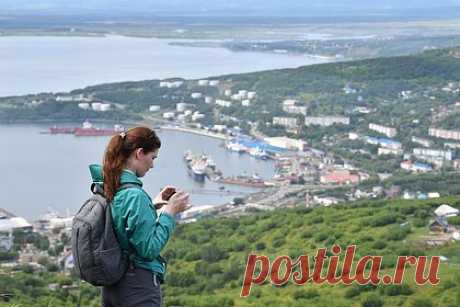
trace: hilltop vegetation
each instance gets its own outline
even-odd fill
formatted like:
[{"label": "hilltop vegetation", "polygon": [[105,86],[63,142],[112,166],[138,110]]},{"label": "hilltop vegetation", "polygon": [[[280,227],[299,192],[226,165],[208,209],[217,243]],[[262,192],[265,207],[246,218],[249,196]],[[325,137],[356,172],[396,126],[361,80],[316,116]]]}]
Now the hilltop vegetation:
[{"label": "hilltop vegetation", "polygon": [[[304,208],[278,210],[270,213],[259,213],[239,218],[221,218],[201,220],[195,223],[179,225],[164,253],[169,262],[167,280],[163,288],[167,306],[348,306],[439,306],[452,307],[460,305],[460,242],[453,243],[427,250],[421,237],[428,234],[428,225],[433,211],[439,204],[448,203],[460,209],[460,202],[456,196],[437,200],[423,201],[380,201],[353,203],[327,208],[308,209]],[[269,256],[271,260],[280,255],[288,255],[294,259],[301,255],[314,256],[318,248],[325,247],[329,248],[335,244],[344,247],[351,244],[357,244],[357,258],[364,255],[383,255],[383,272],[392,272],[397,255],[441,255],[447,257],[448,261],[442,262],[439,277],[441,281],[437,286],[416,286],[413,280],[414,270],[407,270],[404,286],[369,286],[318,285],[308,284],[299,287],[291,282],[281,287],[276,287],[267,282],[262,286],[253,286],[250,297],[245,299],[239,298],[247,255],[252,252]],[[50,273],[32,274],[25,272],[0,278],[0,287],[3,292],[14,293],[14,298],[8,303],[0,303],[0,306],[10,306],[15,303],[25,306],[75,306],[79,294],[78,289],[60,289],[54,292],[47,289],[48,282],[69,285],[75,283],[75,279]],[[81,306],[99,306],[98,289],[83,285]],[[459,218],[451,220],[452,224],[460,224]]]}]

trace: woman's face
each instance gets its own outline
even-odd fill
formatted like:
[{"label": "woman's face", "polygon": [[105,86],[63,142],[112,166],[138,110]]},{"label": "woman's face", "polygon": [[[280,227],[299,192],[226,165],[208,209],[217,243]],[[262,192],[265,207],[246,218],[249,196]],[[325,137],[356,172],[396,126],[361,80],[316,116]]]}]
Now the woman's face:
[{"label": "woman's face", "polygon": [[143,177],[152,167],[153,169],[153,163],[156,158],[157,158],[159,150],[157,149],[153,151],[147,152],[146,152],[142,149],[140,149],[136,151],[136,166],[135,164],[136,173],[138,177]]}]

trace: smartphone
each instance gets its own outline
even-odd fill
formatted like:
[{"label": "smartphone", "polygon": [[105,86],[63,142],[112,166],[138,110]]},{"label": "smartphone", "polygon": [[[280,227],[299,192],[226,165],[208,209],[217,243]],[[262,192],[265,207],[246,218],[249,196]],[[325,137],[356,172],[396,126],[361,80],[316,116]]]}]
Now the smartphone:
[{"label": "smartphone", "polygon": [[162,199],[166,201],[168,201],[172,196],[173,195],[176,193],[176,189],[174,188],[166,188],[162,193]]}]

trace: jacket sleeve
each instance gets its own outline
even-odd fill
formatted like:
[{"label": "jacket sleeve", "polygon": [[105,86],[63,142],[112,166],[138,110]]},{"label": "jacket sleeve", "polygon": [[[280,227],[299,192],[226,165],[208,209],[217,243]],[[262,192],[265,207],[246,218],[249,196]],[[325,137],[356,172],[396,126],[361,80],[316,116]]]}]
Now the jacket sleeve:
[{"label": "jacket sleeve", "polygon": [[137,255],[149,261],[153,261],[159,256],[161,251],[167,243],[175,227],[175,218],[168,214],[162,213],[158,219],[155,211],[150,205],[150,201],[148,197],[144,192],[138,190],[128,193],[125,204],[128,209],[126,219],[126,230],[130,244],[135,250]]}]

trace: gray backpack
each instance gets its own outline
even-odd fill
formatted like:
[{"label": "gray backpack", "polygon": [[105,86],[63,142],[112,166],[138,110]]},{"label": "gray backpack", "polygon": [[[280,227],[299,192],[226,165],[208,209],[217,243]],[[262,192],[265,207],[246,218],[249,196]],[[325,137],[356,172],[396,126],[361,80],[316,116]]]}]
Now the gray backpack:
[{"label": "gray backpack", "polygon": [[[108,286],[116,283],[124,276],[129,264],[129,256],[127,252],[122,250],[117,240],[113,227],[113,222],[109,204],[104,196],[103,191],[100,185],[93,183],[91,189],[93,196],[84,203],[73,219],[71,239],[74,262],[74,266],[77,274],[80,278],[95,286]],[[118,191],[133,187],[140,188],[134,184],[125,184],[120,187]]]}]

